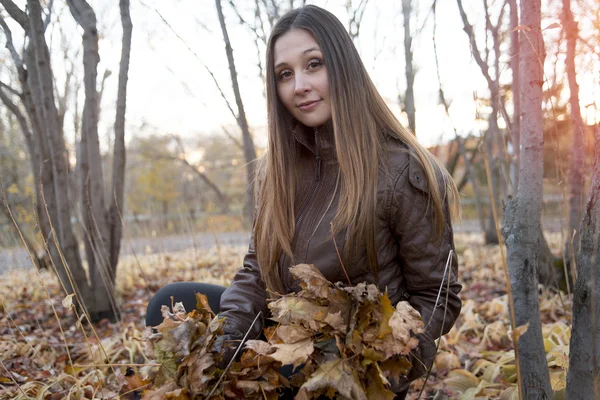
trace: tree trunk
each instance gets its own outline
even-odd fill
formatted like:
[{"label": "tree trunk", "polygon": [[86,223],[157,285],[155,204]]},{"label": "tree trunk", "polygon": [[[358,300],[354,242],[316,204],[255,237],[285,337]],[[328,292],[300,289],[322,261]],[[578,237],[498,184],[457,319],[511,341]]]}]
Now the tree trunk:
[{"label": "tree trunk", "polygon": [[574,291],[573,302],[573,323],[570,343],[569,364],[566,395],[566,399],[596,399],[600,393],[599,382],[600,370],[599,366],[600,356],[600,320],[599,316],[600,304],[600,197],[600,127],[596,131],[595,159],[590,190],[581,226],[580,247],[577,259],[577,279]]},{"label": "tree trunk", "polygon": [[41,104],[33,94],[38,92],[39,84],[33,51],[30,46],[25,51],[24,59],[28,69],[28,73],[19,74],[23,96],[22,98],[32,131],[34,146],[33,153],[30,152],[36,197],[36,210],[39,226],[44,244],[51,258],[55,263],[58,272],[58,276],[64,283],[69,281],[66,271],[62,266],[57,244],[51,237],[51,229],[48,215],[55,222],[58,218],[53,180],[52,168],[46,166],[44,160],[48,160],[50,154],[45,133],[42,128],[40,108]]},{"label": "tree trunk", "polygon": [[215,0],[219,20],[225,44],[225,49],[228,61],[232,84],[238,110],[237,122],[242,132],[245,162],[246,162],[246,172],[248,185],[246,190],[247,208],[247,217],[249,222],[253,221],[253,216],[255,208],[254,203],[254,189],[255,167],[256,153],[252,137],[250,133],[246,117],[239,87],[232,49],[227,30],[221,5],[221,0]]},{"label": "tree trunk", "polygon": [[571,259],[577,253],[579,246],[579,231],[582,215],[584,179],[583,180],[584,158],[583,150],[584,124],[581,115],[579,97],[579,87],[576,78],[575,58],[576,54],[576,46],[579,30],[570,8],[570,0],[563,0],[563,27],[567,41],[566,68],[570,93],[569,99],[573,137],[568,183],[569,187],[569,229],[564,249],[566,263],[570,265]]},{"label": "tree trunk", "polygon": [[543,124],[542,101],[543,66],[545,52],[541,29],[541,0],[533,0],[521,3],[521,24],[524,28],[521,32],[521,57],[520,62],[522,90],[520,94],[523,107],[521,126],[522,135],[521,139],[522,147],[520,152],[519,185],[516,196],[508,201],[505,211],[503,233],[506,239],[508,265],[514,303],[516,326],[528,325],[528,329],[518,340],[516,344],[520,369],[521,383],[520,391],[523,399],[549,399],[553,398],[542,334],[538,300],[537,273],[539,258],[539,237],[543,191]]},{"label": "tree trunk", "polygon": [[406,64],[405,68],[405,72],[407,83],[406,93],[404,102],[407,115],[408,115],[409,127],[412,133],[416,135],[416,115],[414,93],[414,82],[415,76],[413,67],[412,40],[410,28],[411,6],[411,0],[402,0],[402,7],[404,23],[404,44],[405,60]]},{"label": "tree trunk", "polygon": [[113,189],[111,194],[110,223],[111,234],[110,243],[110,264],[115,270],[118,264],[122,235],[122,226],[121,217],[124,213],[124,181],[126,158],[125,143],[124,139],[125,135],[126,98],[132,36],[132,23],[130,13],[130,0],[120,0],[119,4],[123,31],[121,55],[117,99],[117,109],[114,128],[115,128],[115,135],[113,163],[113,172],[112,185]]},{"label": "tree trunk", "polygon": [[511,53],[510,66],[512,73],[513,113],[513,120],[511,126],[512,148],[512,158],[510,168],[510,174],[513,189],[516,193],[518,186],[519,155],[520,147],[520,122],[521,106],[519,93],[520,93],[519,43],[519,31],[516,29],[519,24],[517,0],[509,0],[510,14],[511,46]]},{"label": "tree trunk", "polygon": [[96,16],[90,5],[84,0],[67,0],[70,11],[77,23],[83,30],[83,56],[85,99],[81,139],[82,146],[81,155],[86,158],[86,163],[82,163],[81,173],[82,193],[81,206],[86,237],[85,244],[90,278],[92,286],[93,302],[87,307],[92,321],[98,321],[103,318],[108,318],[114,321],[120,317],[116,302],[114,286],[115,286],[116,268],[110,263],[110,228],[105,196],[102,162],[99,145],[98,130],[99,107],[98,103],[97,78],[97,66],[100,59],[98,49],[98,34],[96,26]]},{"label": "tree trunk", "polygon": [[[42,118],[41,131],[45,136],[43,146],[47,146],[49,158],[43,158],[50,161],[54,189],[53,200],[46,197],[46,201],[55,202],[57,219],[52,221],[58,243],[61,247],[64,257],[64,261],[56,259],[54,261],[59,272],[59,276],[69,294],[73,289],[67,274],[68,269],[75,284],[80,299],[87,304],[89,299],[89,293],[87,279],[82,266],[76,240],[71,227],[71,206],[68,195],[68,167],[65,152],[64,140],[59,127],[58,115],[55,103],[53,89],[53,77],[51,69],[49,52],[44,35],[44,26],[41,16],[41,6],[38,0],[27,0],[29,12],[29,33],[36,66],[28,65],[29,74],[37,72],[38,88],[36,95],[38,96],[38,113]],[[49,184],[45,182],[44,191]]]}]

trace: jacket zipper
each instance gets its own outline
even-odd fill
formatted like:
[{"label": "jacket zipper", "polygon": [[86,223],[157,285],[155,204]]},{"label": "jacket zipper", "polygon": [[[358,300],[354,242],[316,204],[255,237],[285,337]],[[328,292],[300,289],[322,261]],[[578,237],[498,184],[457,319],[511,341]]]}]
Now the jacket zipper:
[{"label": "jacket zipper", "polygon": [[295,224],[295,228],[294,233],[293,240],[295,240],[300,227],[307,210],[312,202],[313,202],[321,183],[320,177],[321,173],[321,159],[319,153],[319,147],[317,143],[317,135],[318,131],[315,131],[315,137],[316,159],[315,180],[315,184],[308,199],[301,209],[298,217]]},{"label": "jacket zipper", "polygon": [[[317,137],[318,132],[319,131],[315,130],[315,139],[316,157],[315,180],[315,184],[313,185],[311,193],[308,199],[301,208],[295,224],[294,234],[292,239],[295,243],[300,228],[305,215],[310,205],[314,200],[321,184],[321,158],[319,154],[319,147],[317,143],[318,138]],[[283,278],[283,268],[287,260],[288,256],[284,254],[280,264],[280,272],[279,276]],[[285,287],[285,281],[284,284]]]}]

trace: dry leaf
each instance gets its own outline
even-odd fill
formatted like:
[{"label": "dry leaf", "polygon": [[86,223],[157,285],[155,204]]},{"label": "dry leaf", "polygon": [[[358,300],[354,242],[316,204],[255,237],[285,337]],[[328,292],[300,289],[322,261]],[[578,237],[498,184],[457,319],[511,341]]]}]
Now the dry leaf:
[{"label": "dry leaf", "polygon": [[526,333],[529,327],[529,321],[527,324],[519,326],[515,329],[512,335],[513,341],[518,341],[520,337]]},{"label": "dry leaf", "polygon": [[315,334],[313,331],[298,325],[281,325],[276,328],[276,333],[279,338],[285,343],[291,344],[311,337]]},{"label": "dry leaf", "polygon": [[289,268],[289,270],[292,275],[301,281],[300,286],[313,295],[320,298],[328,298],[329,289],[332,285],[314,265],[304,264],[300,264]]},{"label": "dry leaf", "polygon": [[394,339],[406,344],[410,348],[409,351],[413,349],[411,346],[416,346],[413,339],[416,339],[409,333],[411,332],[416,335],[424,332],[424,324],[418,311],[417,311],[406,301],[397,303],[396,310],[390,318],[389,323]]},{"label": "dry leaf", "polygon": [[366,395],[355,370],[349,366],[345,360],[336,359],[328,362],[321,365],[301,387],[301,391],[316,392],[329,388],[333,389],[344,398],[355,400],[368,400]]},{"label": "dry leaf", "polygon": [[245,349],[250,349],[257,353],[259,355],[267,355],[273,352],[273,348],[272,348],[271,344],[261,340],[247,340],[245,344]]},{"label": "dry leaf", "polygon": [[62,304],[65,308],[69,309],[73,307],[73,297],[76,295],[73,293],[68,295],[62,300]]},{"label": "dry leaf", "polygon": [[436,357],[434,363],[438,370],[444,370],[448,371],[460,368],[461,364],[459,358],[454,353],[446,352],[440,352]]},{"label": "dry leaf", "polygon": [[299,365],[306,362],[308,358],[314,351],[313,341],[310,338],[303,341],[291,344],[273,344],[272,347],[277,350],[268,356],[280,362],[284,365],[293,365],[294,369]]},{"label": "dry leaf", "polygon": [[564,371],[563,369],[563,371],[559,371],[551,372],[550,374],[550,378],[552,389],[555,392],[559,391],[566,388],[566,375]]},{"label": "dry leaf", "polygon": [[397,396],[385,386],[389,386],[389,383],[377,366],[377,364],[373,364],[367,369],[366,382],[367,382],[366,393],[368,399],[387,400],[394,400]]},{"label": "dry leaf", "polygon": [[458,369],[450,372],[447,377],[444,381],[445,386],[454,393],[462,393],[466,392],[470,388],[474,388],[478,387],[480,380],[470,372],[466,370],[462,369]]},{"label": "dry leaf", "polygon": [[296,297],[284,297],[272,302],[267,306],[271,309],[272,319],[283,324],[290,324],[294,323],[303,325],[305,327],[318,331],[321,325],[315,321],[317,315],[321,315],[325,316],[327,313],[327,307],[317,305],[307,299]]},{"label": "dry leaf", "polygon": [[392,329],[389,323],[391,318],[395,311],[394,307],[393,307],[389,298],[387,292],[382,296],[380,307],[382,316],[381,316],[379,333],[378,334],[378,338],[383,338],[388,334],[392,333]]}]

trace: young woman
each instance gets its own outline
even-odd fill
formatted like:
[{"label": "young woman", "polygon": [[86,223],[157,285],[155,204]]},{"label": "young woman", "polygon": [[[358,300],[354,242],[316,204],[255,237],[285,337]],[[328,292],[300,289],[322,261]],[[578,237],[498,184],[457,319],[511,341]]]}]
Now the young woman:
[{"label": "young woman", "polygon": [[[249,330],[255,338],[262,332],[264,317],[252,324],[259,312],[268,317],[268,292],[286,294],[300,289],[289,272],[289,266],[301,263],[314,264],[331,282],[372,283],[387,291],[393,305],[404,299],[420,312],[427,328],[412,356],[413,367],[405,380],[392,387],[400,399],[404,397],[410,381],[423,375],[435,357],[435,339],[452,328],[461,308],[449,204],[458,202],[457,189],[448,173],[396,119],[373,84],[350,37],[339,20],[329,11],[310,5],[289,12],[278,21],[271,34],[267,49],[268,149],[258,169],[257,209],[250,246],[241,269],[220,297],[219,314],[226,318],[226,339],[239,340]],[[195,305],[193,290],[208,294],[214,306],[223,289],[194,283],[168,285],[159,291],[149,306],[148,326],[160,322],[160,304],[170,304],[169,296],[174,295],[178,301],[188,295],[191,306]]]}]

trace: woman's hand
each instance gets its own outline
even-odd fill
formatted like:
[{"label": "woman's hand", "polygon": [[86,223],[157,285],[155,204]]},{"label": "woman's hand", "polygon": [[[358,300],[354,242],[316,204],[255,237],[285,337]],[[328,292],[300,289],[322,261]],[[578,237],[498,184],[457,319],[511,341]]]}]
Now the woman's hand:
[{"label": "woman's hand", "polygon": [[214,342],[212,347],[212,351],[220,354],[221,358],[219,364],[219,368],[225,369],[230,362],[233,358],[238,347],[241,343],[242,337],[238,335],[234,334],[225,334],[217,337]]}]

